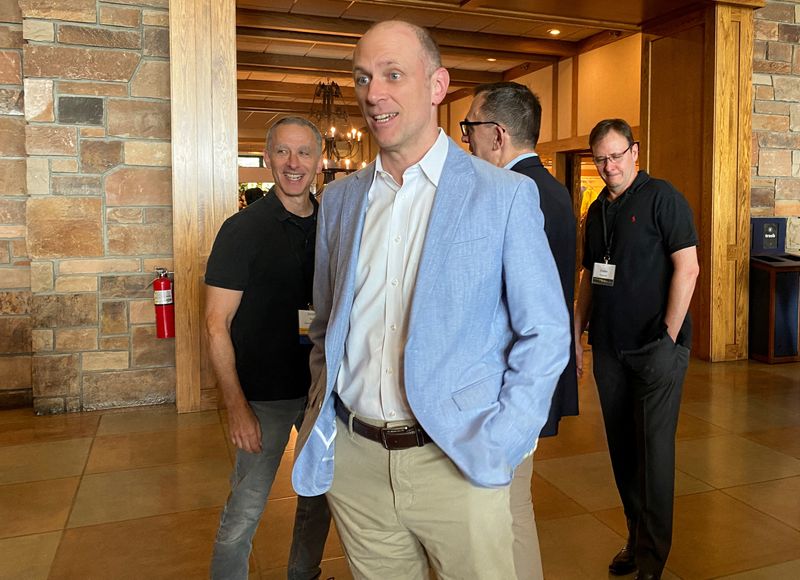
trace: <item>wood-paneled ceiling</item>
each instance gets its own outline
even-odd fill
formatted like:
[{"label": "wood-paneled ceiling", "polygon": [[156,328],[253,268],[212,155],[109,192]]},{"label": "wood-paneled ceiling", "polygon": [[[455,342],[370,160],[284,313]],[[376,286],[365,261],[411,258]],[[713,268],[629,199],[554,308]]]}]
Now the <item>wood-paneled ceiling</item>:
[{"label": "wood-paneled ceiling", "polygon": [[[481,83],[512,79],[639,31],[644,23],[663,18],[706,4],[709,0],[284,0],[237,0],[237,61],[239,112],[239,140],[241,153],[262,151],[265,130],[282,115],[308,113],[317,83],[333,79],[340,85],[354,126],[363,126],[355,101],[350,71],[354,45],[372,22],[392,18],[403,19],[429,28],[440,45],[444,64],[449,69],[451,77],[450,100],[469,94],[473,87]],[[548,32],[554,29],[561,30],[557,37]]]}]

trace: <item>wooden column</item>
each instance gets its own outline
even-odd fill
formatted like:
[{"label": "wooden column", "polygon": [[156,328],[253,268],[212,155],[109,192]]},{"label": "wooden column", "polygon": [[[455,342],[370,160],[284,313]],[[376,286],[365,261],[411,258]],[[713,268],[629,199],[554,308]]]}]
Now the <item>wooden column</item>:
[{"label": "wooden column", "polygon": [[210,375],[205,369],[202,339],[203,276],[208,253],[222,221],[237,210],[237,95],[235,53],[235,2],[231,0],[170,0],[170,11],[173,225],[176,321],[176,402],[179,413],[216,407]]},{"label": "wooden column", "polygon": [[686,196],[693,210],[700,240],[698,249],[701,271],[691,308],[694,324],[694,354],[711,361],[747,359],[749,258],[750,176],[753,31],[753,10],[764,4],[759,0],[738,2],[716,3],[668,22],[661,22],[645,28],[642,85],[642,166],[655,177],[668,179]]}]

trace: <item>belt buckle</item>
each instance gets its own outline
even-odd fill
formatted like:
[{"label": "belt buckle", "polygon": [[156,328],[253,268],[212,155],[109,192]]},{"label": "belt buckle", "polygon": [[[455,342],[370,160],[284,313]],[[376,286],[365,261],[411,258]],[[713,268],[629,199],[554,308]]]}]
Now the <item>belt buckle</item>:
[{"label": "belt buckle", "polygon": [[388,450],[392,450],[389,446],[387,435],[393,435],[407,433],[411,431],[415,427],[406,425],[404,426],[394,427],[390,428],[386,427],[380,429],[381,438],[381,442],[384,448]]}]

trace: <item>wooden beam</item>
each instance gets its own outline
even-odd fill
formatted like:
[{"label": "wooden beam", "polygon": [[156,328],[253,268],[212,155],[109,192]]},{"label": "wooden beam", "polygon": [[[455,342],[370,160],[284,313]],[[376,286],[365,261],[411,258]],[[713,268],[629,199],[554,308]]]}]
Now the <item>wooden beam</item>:
[{"label": "wooden beam", "polygon": [[[316,85],[312,84],[269,81],[250,80],[238,80],[238,94],[259,95],[287,95],[312,99],[315,91]],[[351,100],[355,99],[355,92],[353,87],[345,86],[340,86],[342,97],[347,100]]]},{"label": "wooden beam", "polygon": [[553,64],[552,62],[525,62],[502,73],[502,77],[504,81],[511,81],[525,75],[547,67]]},{"label": "wooden beam", "polygon": [[582,54],[609,44],[616,42],[636,33],[632,31],[603,31],[586,38],[577,43],[578,49],[578,53]]},{"label": "wooden beam", "polygon": [[[238,99],[238,111],[256,111],[276,113],[297,114],[308,116],[311,108],[311,102],[297,102]],[[349,105],[345,105],[341,107],[352,117],[361,117],[361,111],[357,106]]]},{"label": "wooden beam", "polygon": [[465,97],[469,97],[473,95],[473,87],[466,87],[449,93],[442,102],[442,105],[446,105],[457,100],[461,99]]}]

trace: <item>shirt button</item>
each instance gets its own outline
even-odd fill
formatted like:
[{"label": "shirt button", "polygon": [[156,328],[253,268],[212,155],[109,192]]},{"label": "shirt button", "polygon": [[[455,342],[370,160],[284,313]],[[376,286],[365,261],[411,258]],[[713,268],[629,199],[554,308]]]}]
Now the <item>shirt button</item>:
[{"label": "shirt button", "polygon": [[388,416],[393,417],[397,416],[396,415],[396,412],[392,410],[388,412]]},{"label": "shirt button", "polygon": [[399,282],[397,278],[395,278],[391,280],[391,284],[393,287],[397,287]]},{"label": "shirt button", "polygon": [[396,331],[397,327],[396,324],[391,324],[389,328],[390,328],[391,331]]},{"label": "shirt button", "polygon": [[395,237],[394,240],[395,243],[400,243],[401,239],[401,235],[400,237],[399,235]]},{"label": "shirt button", "polygon": [[390,366],[390,368],[387,368],[385,372],[387,375],[391,375],[393,374],[393,370]]}]

